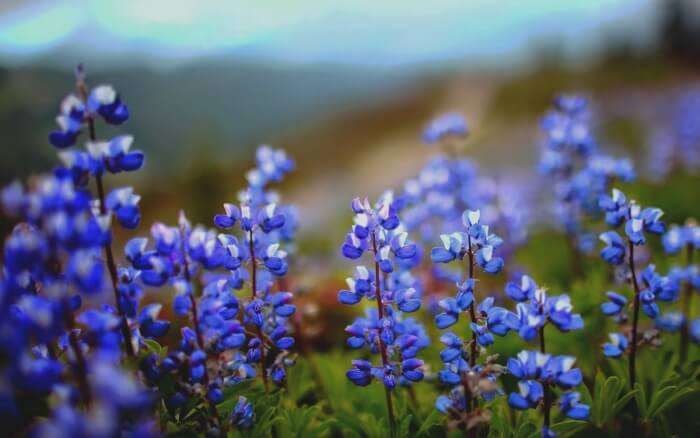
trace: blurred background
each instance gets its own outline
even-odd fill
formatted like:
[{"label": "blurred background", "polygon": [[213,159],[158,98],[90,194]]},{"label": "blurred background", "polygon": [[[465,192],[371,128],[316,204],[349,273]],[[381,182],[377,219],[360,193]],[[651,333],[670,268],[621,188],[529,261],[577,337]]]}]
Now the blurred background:
[{"label": "blurred background", "polygon": [[356,195],[374,196],[415,174],[434,151],[420,143],[420,132],[426,121],[447,110],[466,114],[472,129],[468,150],[482,166],[525,175],[533,173],[538,154],[538,119],[557,92],[582,91],[592,99],[598,115],[600,137],[608,150],[625,149],[643,171],[654,136],[649,123],[664,126],[676,99],[700,86],[700,0],[603,0],[531,1],[503,0],[496,6],[489,0],[381,1],[229,1],[3,0],[0,7],[0,183],[50,169],[56,162],[55,150],[46,142],[62,97],[73,89],[73,69],[79,61],[86,65],[90,84],[108,82],[115,86],[129,106],[133,118],[119,131],[133,133],[136,147],[147,153],[146,170],[117,183],[133,185],[143,196],[144,226],[156,219],[175,222],[177,208],[185,208],[194,221],[209,223],[213,214],[245,184],[243,172],[252,166],[253,150],[262,142],[287,149],[299,168],[281,189],[286,200],[300,205],[302,244],[335,253],[347,224],[347,201]]}]

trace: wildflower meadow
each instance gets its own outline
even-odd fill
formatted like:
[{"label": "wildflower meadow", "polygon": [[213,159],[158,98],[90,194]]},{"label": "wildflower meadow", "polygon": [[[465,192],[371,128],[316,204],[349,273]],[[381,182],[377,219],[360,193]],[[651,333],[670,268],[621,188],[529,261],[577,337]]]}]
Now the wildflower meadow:
[{"label": "wildflower meadow", "polygon": [[[11,225],[4,240],[0,277],[0,415],[5,436],[72,437],[228,436],[233,437],[519,437],[698,436],[700,432],[700,236],[700,225],[680,209],[677,193],[698,192],[700,161],[700,98],[688,92],[677,103],[678,116],[649,135],[657,137],[648,157],[620,155],[599,139],[595,99],[563,89],[540,119],[536,179],[524,183],[481,167],[466,144],[479,131],[459,111],[436,116],[412,135],[431,152],[417,174],[403,174],[399,183],[343,199],[342,225],[317,231],[335,242],[332,260],[298,241],[298,228],[313,222],[313,209],[301,210],[285,198],[285,181],[292,177],[303,180],[294,157],[277,147],[262,145],[245,161],[248,172],[230,172],[219,184],[234,188],[239,195],[205,206],[209,220],[197,224],[186,210],[144,224],[141,207],[158,199],[142,198],[133,187],[141,171],[152,164],[138,139],[128,134],[130,122],[140,111],[130,105],[128,82],[120,89],[94,82],[83,65],[76,67],[74,82],[63,83],[65,98],[57,102],[56,129],[41,133],[55,165],[41,174],[9,183],[1,192],[1,210]],[[379,169],[402,169],[402,157],[377,157]]]}]

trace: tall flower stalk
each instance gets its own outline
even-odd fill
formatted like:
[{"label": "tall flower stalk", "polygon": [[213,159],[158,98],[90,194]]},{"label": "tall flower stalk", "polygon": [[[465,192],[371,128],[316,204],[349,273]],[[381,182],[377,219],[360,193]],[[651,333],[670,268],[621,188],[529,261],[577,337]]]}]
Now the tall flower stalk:
[{"label": "tall flower stalk", "polygon": [[682,288],[682,294],[679,298],[674,294],[669,297],[671,302],[680,298],[680,311],[666,313],[657,317],[656,325],[659,329],[670,332],[680,332],[679,361],[683,365],[687,359],[690,341],[695,338],[691,336],[692,318],[692,301],[694,292],[700,291],[700,271],[694,260],[694,254],[700,247],[700,228],[695,220],[689,218],[683,226],[672,225],[662,239],[663,246],[667,254],[682,254],[685,259],[683,265],[673,267],[667,276],[678,285],[679,293]]},{"label": "tall flower stalk", "polygon": [[[542,436],[548,438],[556,436],[551,429],[551,410],[555,401],[554,387],[568,391],[582,383],[582,374],[578,368],[572,368],[576,358],[569,356],[553,356],[547,352],[545,337],[545,327],[552,325],[564,333],[583,328],[583,320],[579,314],[574,313],[569,295],[548,296],[543,288],[538,287],[531,277],[523,274],[519,283],[509,282],[505,289],[506,295],[518,303],[516,307],[517,331],[525,341],[538,340],[539,351],[523,351],[514,359],[509,359],[508,366],[509,372],[519,379],[519,392],[510,394],[508,401],[510,406],[518,410],[541,407],[543,416]],[[582,420],[588,419],[589,407],[579,402],[581,395],[577,392],[564,392],[559,399],[559,410],[571,419]]]},{"label": "tall flower stalk", "polygon": [[339,290],[338,299],[342,304],[355,305],[361,302],[363,298],[375,301],[376,309],[366,308],[366,317],[358,318],[345,330],[349,335],[347,345],[355,350],[367,346],[372,353],[380,355],[381,364],[375,365],[369,360],[352,360],[353,367],[347,372],[347,377],[357,386],[368,386],[374,378],[381,380],[384,385],[388,420],[391,435],[396,436],[396,419],[391,392],[398,385],[409,385],[423,379],[423,361],[416,358],[417,352],[424,347],[422,330],[411,318],[402,318],[402,312],[414,312],[421,306],[420,294],[415,281],[408,270],[415,263],[416,245],[410,242],[397,214],[392,193],[385,193],[373,207],[368,200],[353,199],[354,224],[342,247],[342,254],[350,260],[358,260],[366,253],[372,254],[373,270],[361,265],[356,266],[354,276],[347,279],[348,289]]},{"label": "tall flower stalk", "polygon": [[[50,142],[59,149],[67,149],[75,144],[85,125],[88,129],[87,153],[73,149],[64,151],[59,154],[67,170],[77,184],[87,184],[89,175],[94,177],[97,190],[97,207],[104,227],[109,228],[113,214],[125,228],[132,229],[137,226],[140,218],[137,206],[139,199],[132,191],[121,189],[106,195],[103,180],[104,171],[114,173],[137,170],[143,165],[144,155],[139,151],[129,151],[133,138],[126,136],[117,137],[108,142],[98,140],[96,132],[95,121],[99,117],[107,123],[113,125],[121,125],[130,118],[128,109],[114,89],[108,85],[100,85],[90,90],[85,82],[86,76],[82,66],[78,66],[76,73],[77,96],[72,94],[65,98],[61,105],[61,113],[57,119],[59,130],[53,131],[49,136]],[[104,241],[105,262],[114,295],[115,304],[120,320],[120,328],[127,356],[134,357],[135,353],[130,327],[119,290],[118,272],[112,248],[112,238]]]},{"label": "tall flower stalk", "polygon": [[[613,189],[611,196],[605,195],[600,196],[600,207],[606,212],[606,222],[614,228],[623,224],[627,242],[615,231],[608,231],[601,234],[600,239],[607,245],[601,252],[601,258],[613,265],[620,265],[627,261],[629,280],[634,292],[632,307],[632,322],[629,332],[629,338],[619,333],[610,334],[610,343],[604,344],[604,352],[607,357],[620,357],[629,346],[629,384],[633,388],[636,382],[636,363],[639,340],[639,318],[641,309],[650,318],[654,319],[660,314],[656,300],[669,294],[668,288],[675,289],[674,285],[666,278],[655,273],[653,265],[649,265],[644,271],[640,280],[636,269],[635,248],[644,245],[646,241],[645,233],[662,234],[665,230],[665,225],[659,220],[664,213],[658,208],[642,208],[633,201],[629,201],[621,191]],[[628,299],[612,291],[607,293],[610,301],[603,304],[602,309],[605,314],[614,317],[618,323],[624,324],[628,321],[624,309]]]},{"label": "tall flower stalk", "polygon": [[445,367],[439,374],[441,382],[453,387],[449,395],[438,398],[437,405],[438,409],[446,413],[464,429],[466,433],[473,436],[476,432],[474,425],[488,418],[479,416],[478,405],[480,396],[489,401],[497,393],[496,378],[500,373],[492,363],[477,364],[480,348],[484,348],[494,343],[494,334],[502,336],[518,325],[513,314],[502,308],[494,306],[494,297],[488,297],[479,303],[475,289],[476,284],[475,266],[479,266],[486,273],[495,274],[501,271],[504,263],[501,258],[495,256],[494,251],[502,242],[499,237],[489,232],[489,227],[481,223],[480,210],[472,211],[467,210],[462,214],[464,231],[441,235],[443,246],[432,248],[431,257],[434,263],[449,263],[456,260],[466,260],[466,279],[462,282],[457,282],[457,295],[439,301],[442,312],[436,315],[435,322],[439,329],[445,329],[457,323],[461,313],[468,313],[470,322],[471,340],[465,343],[455,333],[447,332],[440,339],[448,347],[440,354]]}]

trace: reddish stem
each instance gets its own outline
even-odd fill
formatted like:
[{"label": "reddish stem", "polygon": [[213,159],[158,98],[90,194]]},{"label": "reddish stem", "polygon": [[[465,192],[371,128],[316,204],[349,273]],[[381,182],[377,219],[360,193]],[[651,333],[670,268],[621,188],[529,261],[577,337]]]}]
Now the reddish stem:
[{"label": "reddish stem", "polygon": [[[379,263],[377,260],[378,251],[375,233],[373,231],[372,236],[372,245],[375,258],[375,290],[378,315],[381,325],[381,321],[384,317],[384,308],[381,293],[381,277]],[[392,437],[395,436],[395,421],[393,409],[393,404],[390,390],[384,385],[391,435]],[[381,338],[381,332],[378,331],[377,336],[383,365],[385,369],[389,364],[386,348]]]},{"label": "reddish stem", "polygon": [[[251,299],[255,300],[257,296],[257,261],[255,256],[254,239],[252,229],[249,232],[249,250],[251,258]],[[261,372],[266,394],[269,390],[268,385],[266,367],[265,346],[261,327],[256,325],[256,330],[261,343],[260,349],[261,355]]]},{"label": "reddish stem", "polygon": [[[689,344],[689,324],[691,315],[692,289],[692,285],[690,280],[687,280],[684,287],[684,291],[682,308],[683,318],[683,323],[681,327],[680,346],[680,356],[679,360],[681,364],[686,362]],[[693,262],[693,252],[694,248],[692,244],[688,244],[686,247],[686,258],[687,260],[686,265],[691,266]]]},{"label": "reddish stem", "polygon": [[632,283],[634,288],[633,317],[632,336],[629,360],[629,372],[630,386],[633,390],[636,382],[636,357],[637,349],[638,327],[640,300],[640,288],[637,279],[634,261],[634,245],[631,240],[628,241],[629,253],[629,265]]}]

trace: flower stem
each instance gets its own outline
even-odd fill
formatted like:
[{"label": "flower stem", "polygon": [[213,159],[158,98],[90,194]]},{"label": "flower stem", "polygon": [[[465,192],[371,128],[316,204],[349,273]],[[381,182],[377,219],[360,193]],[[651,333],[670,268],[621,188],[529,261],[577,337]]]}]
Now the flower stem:
[{"label": "flower stem", "polygon": [[[117,270],[110,240],[104,247],[107,265],[114,294],[116,306],[120,319],[120,328],[124,339],[126,352],[131,357],[135,357],[135,352],[131,340],[131,336],[128,321],[121,305],[120,294],[118,288],[118,281]],[[96,175],[96,181],[98,190],[98,194],[100,202],[100,212],[103,216],[108,213],[105,205],[105,197],[102,179],[101,175]],[[90,118],[89,123],[91,127],[91,138],[94,133],[93,122]]]},{"label": "flower stem", "polygon": [[[689,344],[689,324],[691,316],[692,286],[690,279],[685,282],[682,307],[683,319],[683,323],[681,328],[679,361],[681,365],[686,362]],[[686,264],[689,268],[693,262],[693,253],[694,247],[690,243],[686,247]]]},{"label": "flower stem", "polygon": [[629,266],[632,284],[634,288],[633,316],[632,335],[631,346],[629,356],[629,374],[630,386],[633,390],[636,382],[636,358],[637,348],[638,326],[640,302],[640,288],[637,279],[634,261],[634,245],[630,239],[628,246],[629,248]]},{"label": "flower stem", "polygon": [[68,340],[75,357],[74,373],[78,382],[78,387],[81,397],[83,403],[87,406],[91,405],[92,398],[91,396],[92,392],[87,377],[87,365],[86,360],[83,354],[77,334],[75,331],[75,324],[74,315],[67,302],[65,304],[65,323],[68,329]]},{"label": "flower stem", "polygon": [[[120,294],[118,288],[118,281],[117,270],[110,240],[104,247],[107,267],[109,272],[115,299],[115,303],[120,319],[120,328],[124,340],[126,353],[130,357],[135,357],[135,352],[131,341],[131,337],[128,320],[121,306]],[[99,201],[99,210],[101,215],[108,214],[105,203],[105,192],[101,174],[95,175]],[[77,81],[77,89],[85,105],[87,106],[88,94],[87,87],[82,75],[79,75]],[[86,117],[88,125],[90,141],[95,142],[97,138],[94,119],[90,114]]]},{"label": "flower stem", "polygon": [[[472,396],[468,381],[464,375],[462,381],[465,399],[465,412],[475,411],[478,406],[478,400]],[[469,365],[472,372],[476,364],[476,360],[478,356],[477,333],[472,329],[472,337],[470,345]],[[471,246],[471,238],[468,234],[468,281],[475,280],[475,275],[474,268],[475,264],[474,259],[474,253]],[[471,322],[476,324],[477,320],[475,308],[476,296],[476,292],[474,287],[472,287],[472,301],[469,306],[469,311]],[[468,425],[465,423],[465,430],[468,436],[472,437],[476,436],[476,428],[468,429]]]},{"label": "flower stem", "polygon": [[[205,347],[204,338],[200,328],[197,305],[197,301],[194,295],[194,291],[192,288],[189,295],[191,306],[191,315],[198,346],[208,357]],[[186,233],[184,225],[180,225],[180,232],[181,249],[183,260],[183,275],[185,280],[191,288],[193,287],[190,272],[188,255],[186,249]],[[223,432],[222,425],[215,403],[209,400],[207,395],[210,382],[207,361],[205,358],[205,367],[203,377],[205,388],[205,397],[210,407],[211,412],[215,422],[220,429],[220,432]]]},{"label": "flower stem", "polygon": [[[372,244],[375,257],[375,290],[377,307],[380,324],[382,319],[384,318],[384,307],[382,302],[381,289],[381,277],[379,264],[376,258],[378,251],[375,232],[372,232]],[[384,385],[391,436],[395,437],[395,422],[392,399],[390,390]],[[377,336],[379,344],[383,367],[386,368],[389,364],[386,348],[381,338],[381,332],[377,332]]]},{"label": "flower stem", "polygon": [[[257,261],[255,256],[254,239],[253,231],[249,230],[249,249],[251,260],[251,299],[255,300],[257,296]],[[261,327],[256,325],[257,333],[261,343],[260,347],[261,357],[261,371],[265,392],[267,393],[269,389],[267,377],[266,366],[265,346]]]},{"label": "flower stem", "polygon": [[[550,413],[552,402],[550,391],[549,384],[543,381],[543,394],[544,398],[543,403],[544,427],[549,428],[550,426]],[[544,329],[543,325],[539,330],[540,353],[546,354],[545,342]]]}]

